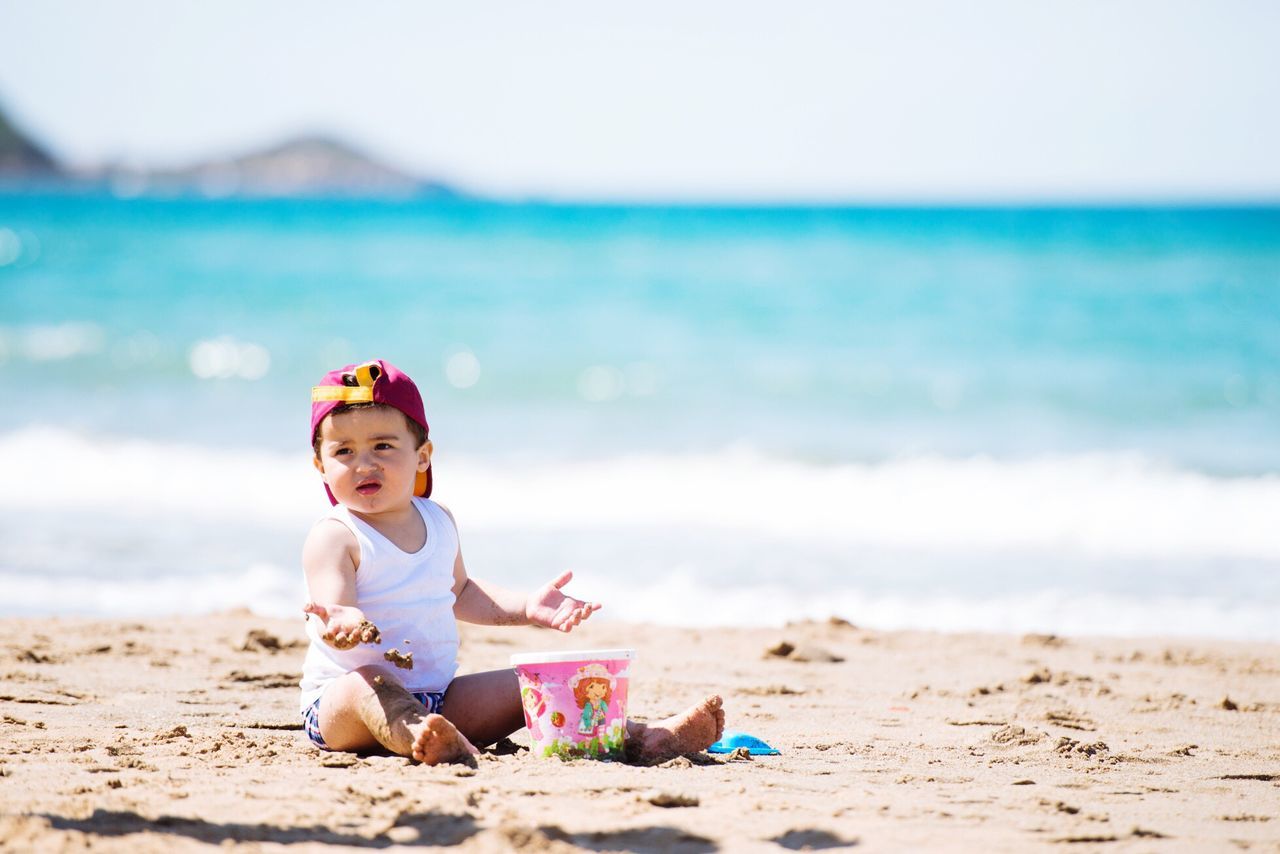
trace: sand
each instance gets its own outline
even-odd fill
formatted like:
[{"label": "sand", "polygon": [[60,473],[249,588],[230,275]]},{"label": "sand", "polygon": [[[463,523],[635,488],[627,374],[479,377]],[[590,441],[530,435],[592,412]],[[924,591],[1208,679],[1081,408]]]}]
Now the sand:
[{"label": "sand", "polygon": [[305,741],[296,709],[303,644],[302,621],[230,615],[145,621],[0,620],[0,850],[185,851],[238,842],[251,850],[318,850],[438,845],[461,851],[640,851],[920,850],[1280,851],[1280,647],[1215,641],[1098,639],[866,631],[839,622],[792,625],[782,629],[678,629],[593,620],[571,635],[526,629],[463,627],[462,672],[504,667],[510,653],[544,649],[636,647],[631,716],[651,720],[676,712],[713,691],[724,695],[728,726],[764,738],[782,751],[781,756],[727,759],[703,754],[653,767],[537,759],[528,754],[526,732],[483,754],[476,766],[421,767],[398,757],[324,754]]}]

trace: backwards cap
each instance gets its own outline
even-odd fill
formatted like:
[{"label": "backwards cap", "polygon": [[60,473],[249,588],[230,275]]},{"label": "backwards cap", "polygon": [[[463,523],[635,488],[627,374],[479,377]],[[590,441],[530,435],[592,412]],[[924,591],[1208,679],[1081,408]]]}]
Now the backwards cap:
[{"label": "backwards cap", "polygon": [[[385,360],[374,360],[358,365],[348,365],[341,369],[328,372],[312,392],[311,425],[311,443],[315,440],[321,421],[342,404],[375,403],[392,406],[420,425],[425,431],[429,429],[420,392],[410,377]],[[430,466],[426,472],[418,472],[414,492],[415,496],[429,497],[432,490],[432,472]],[[326,492],[332,504],[338,503],[326,484]]]}]

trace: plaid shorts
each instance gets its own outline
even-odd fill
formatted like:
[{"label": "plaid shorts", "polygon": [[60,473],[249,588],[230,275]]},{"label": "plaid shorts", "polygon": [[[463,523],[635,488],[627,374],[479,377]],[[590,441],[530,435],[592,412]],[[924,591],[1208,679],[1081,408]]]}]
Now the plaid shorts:
[{"label": "plaid shorts", "polygon": [[[302,713],[304,730],[313,744],[323,750],[330,750],[322,737],[318,720],[320,697]],[[424,705],[428,713],[439,713],[443,704],[444,692],[413,692],[412,696]]]}]

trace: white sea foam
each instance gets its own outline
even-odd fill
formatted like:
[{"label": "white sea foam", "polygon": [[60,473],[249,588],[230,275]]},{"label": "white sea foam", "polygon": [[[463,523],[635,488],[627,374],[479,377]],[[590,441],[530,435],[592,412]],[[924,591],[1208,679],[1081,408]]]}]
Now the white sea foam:
[{"label": "white sea foam", "polygon": [[5,585],[7,602],[4,612],[17,615],[62,614],[105,616],[148,616],[178,614],[198,614],[247,607],[259,614],[279,617],[299,615],[306,591],[301,574],[268,564],[254,564],[239,570],[205,574],[159,574],[146,577],[104,576],[87,572],[60,574],[53,576],[0,571],[0,584]]},{"label": "white sea foam", "polygon": [[129,518],[212,520],[246,518],[288,526],[314,517],[326,505],[306,449],[295,455],[272,454],[239,448],[217,449],[106,436],[84,435],[56,428],[34,427],[0,436],[0,455],[11,461],[28,461],[12,466],[0,484],[0,508],[53,512],[78,510]]},{"label": "white sea foam", "polygon": [[[439,498],[451,506],[468,532],[629,530],[681,528],[733,532],[778,540],[885,548],[1042,552],[1096,558],[1280,560],[1280,537],[1273,523],[1280,515],[1280,476],[1222,478],[1166,467],[1137,457],[1096,454],[1018,460],[918,458],[871,464],[814,465],[773,458],[744,446],[702,456],[632,455],[600,460],[512,462],[438,455]],[[39,462],[14,468],[0,484],[0,508],[53,511],[79,509],[129,516],[204,519],[246,518],[294,529],[328,507],[306,450],[294,455],[85,436],[57,429],[31,428],[0,436],[0,456]]]},{"label": "white sea foam", "polygon": [[1157,465],[1132,456],[1086,455],[1023,460],[916,458],[870,465],[850,464],[824,467],[771,458],[746,447],[695,457],[639,455],[594,462],[494,466],[478,460],[452,463],[449,499],[472,527],[499,529],[510,526],[552,529],[663,527],[674,525],[746,532],[754,536],[893,548],[942,548],[1068,552],[1090,557],[1280,559],[1280,540],[1271,521],[1280,517],[1280,477],[1221,479]]},{"label": "white sea foam", "polygon": [[[876,627],[1144,634],[1181,633],[1280,639],[1274,613],[1280,602],[1280,542],[1270,524],[1280,516],[1280,477],[1222,478],[1168,467],[1136,457],[1098,454],[1014,460],[926,457],[869,464],[812,465],[737,447],[701,455],[633,455],[605,459],[516,461],[437,455],[438,495],[458,515],[471,571],[513,586],[528,586],[567,566],[579,570],[578,594],[607,602],[611,614],[631,620],[695,624],[766,624],[835,614]],[[246,605],[264,613],[294,614],[302,597],[301,573],[293,557],[311,521],[328,507],[307,453],[279,454],[81,435],[58,429],[32,428],[0,436],[0,455],[26,462],[0,481],[0,580],[8,593],[0,613],[186,613]]]},{"label": "white sea foam", "polygon": [[189,356],[189,365],[193,374],[200,379],[227,379],[235,377],[250,380],[260,380],[269,372],[271,361],[270,352],[262,345],[238,340],[230,336],[222,336],[218,338],[198,341],[191,349]]},{"label": "white sea foam", "polygon": [[780,626],[789,621],[837,616],[868,628],[1011,633],[1046,632],[1075,635],[1138,636],[1173,635],[1280,641],[1275,602],[1226,601],[1214,596],[1121,595],[1047,587],[1039,591],[991,596],[923,595],[916,593],[869,593],[850,587],[834,587],[817,593],[784,583],[731,587],[706,584],[685,570],[643,580],[609,579],[595,587],[611,617],[629,621],[676,625],[730,626],[735,625]]},{"label": "white sea foam", "polygon": [[85,322],[67,322],[53,325],[39,325],[6,329],[0,326],[0,349],[32,362],[55,362],[82,356],[92,356],[102,351],[106,337],[104,330],[97,324]]},{"label": "white sea foam", "polygon": [[[1139,636],[1211,636],[1231,639],[1280,642],[1275,602],[1228,602],[1215,597],[1144,596],[1130,597],[1051,588],[1029,593],[984,597],[872,594],[845,587],[814,593],[783,583],[731,586],[704,584],[686,570],[642,579],[595,577],[587,582],[593,599],[607,604],[597,619],[668,625],[780,627],[788,621],[839,616],[866,628],[1010,633],[1049,632],[1070,635]],[[5,614],[65,614],[101,616],[137,616],[208,613],[244,607],[259,615],[285,618],[297,616],[306,592],[299,571],[269,564],[254,564],[244,569],[196,576],[176,575],[142,578],[122,578],[80,574],[53,577],[0,571],[0,583],[6,591]]]}]

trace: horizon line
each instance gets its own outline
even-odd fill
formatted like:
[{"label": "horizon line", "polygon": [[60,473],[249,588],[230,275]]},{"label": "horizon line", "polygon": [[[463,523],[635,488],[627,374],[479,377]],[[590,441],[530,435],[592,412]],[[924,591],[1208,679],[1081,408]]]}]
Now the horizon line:
[{"label": "horizon line", "polygon": [[304,201],[385,203],[389,205],[440,204],[485,204],[518,207],[701,209],[751,210],[763,209],[828,210],[855,209],[882,210],[903,209],[926,210],[1185,210],[1267,209],[1280,208],[1280,192],[1258,194],[1060,195],[926,195],[804,196],[647,194],[497,193],[472,191],[454,184],[444,183],[451,190],[396,193],[336,188],[294,193],[241,192],[213,196],[195,185],[164,188],[156,192],[116,192],[109,181],[0,175],[0,198],[53,196],[113,199],[123,201],[238,203],[298,202]]}]

